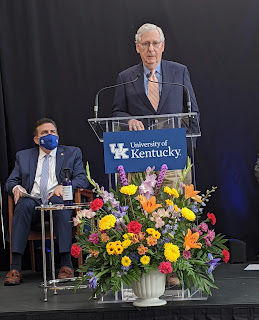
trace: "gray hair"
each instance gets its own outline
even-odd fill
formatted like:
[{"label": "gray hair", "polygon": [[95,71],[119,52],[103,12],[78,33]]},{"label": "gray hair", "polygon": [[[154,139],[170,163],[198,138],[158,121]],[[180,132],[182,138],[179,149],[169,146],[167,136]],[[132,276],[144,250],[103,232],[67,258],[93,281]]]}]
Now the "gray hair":
[{"label": "gray hair", "polygon": [[155,30],[157,30],[159,33],[161,42],[163,42],[165,41],[165,37],[163,32],[161,28],[153,24],[147,23],[145,24],[144,24],[138,29],[136,34],[135,37],[135,43],[141,43],[141,37],[144,33],[149,32]]}]

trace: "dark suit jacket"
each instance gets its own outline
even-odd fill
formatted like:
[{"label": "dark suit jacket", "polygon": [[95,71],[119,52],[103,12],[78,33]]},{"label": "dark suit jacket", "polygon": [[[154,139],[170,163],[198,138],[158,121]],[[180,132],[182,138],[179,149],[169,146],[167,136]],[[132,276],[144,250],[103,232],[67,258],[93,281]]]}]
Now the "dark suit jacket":
[{"label": "dark suit jacket", "polygon": [[[156,112],[145,93],[144,84],[143,66],[142,62],[139,64],[131,67],[121,72],[118,77],[117,83],[122,83],[134,80],[139,74],[140,78],[136,81],[129,84],[117,87],[115,93],[113,104],[112,117],[142,116],[168,114],[172,114],[188,112],[187,108],[183,108],[186,104],[185,97],[184,88],[180,86],[174,85],[163,84],[158,109]],[[197,104],[195,95],[191,84],[190,77],[187,67],[178,63],[164,60],[161,60],[162,80],[163,82],[172,83],[177,83],[185,85],[188,89],[191,97],[192,112],[197,112],[199,121],[199,110]],[[191,120],[190,126],[195,133],[200,125],[193,120]],[[187,141],[188,154],[191,155],[191,144],[188,138]],[[196,143],[196,139],[194,137],[193,142],[195,148]]]},{"label": "dark suit jacket", "polygon": [[[135,80],[138,74],[140,77],[136,82],[122,86],[116,88],[113,104],[112,117],[121,117],[150,115],[188,112],[187,110],[183,110],[184,95],[183,87],[172,85],[168,85],[166,84],[162,85],[162,91],[157,112],[154,109],[145,93],[144,85],[143,64],[141,63],[125,70],[119,74],[117,83],[120,83]],[[161,63],[163,83],[164,82],[184,84],[189,90],[191,98],[192,111],[199,113],[199,112],[195,96],[190,80],[189,72],[188,72],[187,67],[178,63],[164,60],[162,60]]]},{"label": "dark suit jacket", "polygon": [[[39,152],[39,147],[34,147],[36,148],[28,149],[17,152],[15,166],[12,172],[6,182],[5,186],[5,190],[12,196],[12,190],[16,185],[20,185],[26,189],[29,194],[33,187],[36,171]],[[78,188],[87,188],[88,182],[86,176],[86,172],[82,160],[82,154],[80,149],[76,147],[68,146],[61,146],[61,145],[57,147],[56,160],[56,176],[59,184],[61,184],[65,176],[63,169],[65,168],[69,168],[72,175],[72,185],[73,189]]]}]

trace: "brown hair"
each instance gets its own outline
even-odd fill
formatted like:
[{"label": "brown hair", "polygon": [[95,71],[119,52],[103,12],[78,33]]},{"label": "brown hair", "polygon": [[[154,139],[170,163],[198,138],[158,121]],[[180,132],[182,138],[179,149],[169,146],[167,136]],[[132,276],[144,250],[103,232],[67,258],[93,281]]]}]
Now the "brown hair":
[{"label": "brown hair", "polygon": [[58,130],[57,131],[57,126],[55,122],[55,121],[49,118],[43,118],[39,119],[39,120],[35,122],[33,129],[33,132],[34,136],[37,136],[38,132],[37,131],[38,127],[46,123],[50,123],[53,124],[56,129],[57,132]]}]

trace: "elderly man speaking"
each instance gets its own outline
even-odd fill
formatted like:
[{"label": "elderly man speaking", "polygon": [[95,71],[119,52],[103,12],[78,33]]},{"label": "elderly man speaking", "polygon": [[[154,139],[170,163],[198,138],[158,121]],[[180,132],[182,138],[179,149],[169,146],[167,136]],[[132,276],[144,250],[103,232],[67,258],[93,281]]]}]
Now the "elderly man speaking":
[{"label": "elderly man speaking", "polygon": [[[123,71],[119,74],[117,82],[118,84],[132,81],[139,77],[137,81],[116,88],[113,104],[112,117],[142,116],[168,114],[175,114],[189,111],[184,108],[185,104],[185,94],[183,85],[189,90],[191,101],[192,111],[199,113],[199,111],[187,67],[176,62],[168,61],[162,59],[162,55],[165,49],[165,38],[161,28],[153,24],[146,23],[139,28],[135,36],[135,44],[137,53],[140,55],[142,62]],[[145,130],[144,124],[136,119],[131,119],[128,124],[130,130]],[[170,181],[177,180],[182,171],[178,170],[172,174],[169,170],[165,179]],[[179,84],[179,85],[162,84],[162,82]],[[184,181],[189,184],[192,177],[189,177],[189,181]]]}]

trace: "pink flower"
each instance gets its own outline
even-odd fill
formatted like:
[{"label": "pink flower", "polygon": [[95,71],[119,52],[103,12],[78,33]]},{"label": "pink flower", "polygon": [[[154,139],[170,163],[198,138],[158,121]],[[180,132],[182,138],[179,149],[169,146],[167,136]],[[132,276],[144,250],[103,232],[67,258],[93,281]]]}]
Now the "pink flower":
[{"label": "pink flower", "polygon": [[75,216],[77,217],[73,217],[73,222],[74,226],[76,226],[80,224],[81,224],[81,220],[79,216]]},{"label": "pink flower", "polygon": [[199,226],[200,228],[203,232],[207,232],[208,228],[208,225],[207,224],[203,222],[203,224],[202,222]]},{"label": "pink flower", "polygon": [[167,274],[172,272],[172,267],[170,262],[161,262],[159,266],[159,271],[162,273]]},{"label": "pink flower", "polygon": [[213,230],[208,230],[208,231],[207,235],[210,241],[212,242],[214,240],[215,236],[215,231]]},{"label": "pink flower", "polygon": [[99,242],[99,237],[98,233],[92,233],[91,235],[90,233],[89,240],[90,242],[94,244],[100,243]]},{"label": "pink flower", "polygon": [[186,250],[184,251],[183,252],[183,257],[187,260],[191,258],[191,252]]},{"label": "pink flower", "polygon": [[208,237],[209,236],[205,236],[204,238],[206,245],[210,247],[211,245],[211,243]]}]

